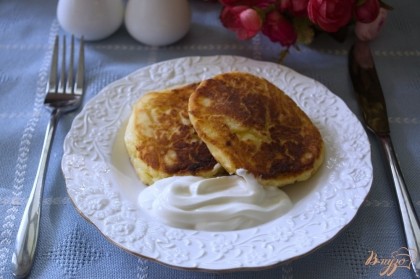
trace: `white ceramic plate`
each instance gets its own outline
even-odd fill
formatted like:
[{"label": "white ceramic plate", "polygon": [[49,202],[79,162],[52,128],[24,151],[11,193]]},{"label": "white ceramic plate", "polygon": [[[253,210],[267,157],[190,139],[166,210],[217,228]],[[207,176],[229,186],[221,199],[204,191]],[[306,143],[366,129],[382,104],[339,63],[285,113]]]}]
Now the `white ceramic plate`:
[{"label": "white ceramic plate", "polygon": [[[373,178],[369,142],[363,127],[343,101],[319,83],[278,64],[257,61],[235,56],[212,56],[208,57],[188,57],[158,63],[141,69],[109,85],[87,104],[74,121],[65,141],[62,165],[69,195],[77,209],[85,218],[94,224],[105,237],[128,252],[158,261],[164,264],[181,268],[219,271],[224,270],[263,268],[304,255],[332,238],[352,220],[370,190]],[[131,106],[140,96],[149,91],[199,81],[219,73],[233,70],[249,72],[267,79],[289,94],[309,116],[320,130],[326,145],[326,159],[318,173],[308,181],[283,188],[290,196],[294,204],[292,209],[285,215],[263,225],[245,230],[222,232],[207,232],[173,228],[151,219],[136,204],[137,196],[145,187],[137,178],[130,164],[123,142],[123,135],[126,123],[131,112]]]}]

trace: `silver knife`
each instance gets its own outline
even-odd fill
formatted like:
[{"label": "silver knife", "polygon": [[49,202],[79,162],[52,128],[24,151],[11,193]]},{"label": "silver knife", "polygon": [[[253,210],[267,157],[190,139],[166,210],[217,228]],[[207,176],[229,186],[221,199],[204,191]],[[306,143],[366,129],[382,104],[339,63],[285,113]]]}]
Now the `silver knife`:
[{"label": "silver knife", "polygon": [[420,233],[419,222],[416,215],[404,181],[400,167],[391,140],[386,105],[382,90],[368,42],[356,41],[349,53],[349,70],[352,81],[367,128],[375,134],[383,146],[393,179],[403,224],[408,249],[411,261],[411,265],[417,277],[420,277],[420,259],[419,255],[420,249]]}]

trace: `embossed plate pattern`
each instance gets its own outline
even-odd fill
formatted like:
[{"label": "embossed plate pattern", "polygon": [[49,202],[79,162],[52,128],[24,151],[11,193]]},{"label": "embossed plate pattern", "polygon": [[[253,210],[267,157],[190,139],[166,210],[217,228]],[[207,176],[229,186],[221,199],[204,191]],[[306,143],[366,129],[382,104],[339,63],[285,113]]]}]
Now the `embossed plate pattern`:
[{"label": "embossed plate pattern", "polygon": [[[76,117],[65,140],[62,167],[66,182],[68,194],[79,212],[99,229],[106,238],[127,251],[174,267],[217,271],[224,270],[247,269],[267,267],[304,255],[332,238],[352,220],[370,190],[372,179],[372,169],[369,143],[363,127],[343,101],[319,83],[278,64],[263,62],[235,56],[211,56],[207,57],[188,57],[161,62],[141,69],[107,86],[83,108],[82,112]],[[151,219],[136,206],[136,197],[145,186],[137,179],[128,159],[122,138],[127,120],[131,112],[131,105],[145,92],[202,80],[219,73],[233,70],[249,72],[267,79],[289,94],[309,116],[320,130],[326,145],[326,159],[320,171],[308,181],[285,187],[294,204],[293,208],[285,215],[263,225],[245,230],[221,232],[206,232],[173,228]]]}]

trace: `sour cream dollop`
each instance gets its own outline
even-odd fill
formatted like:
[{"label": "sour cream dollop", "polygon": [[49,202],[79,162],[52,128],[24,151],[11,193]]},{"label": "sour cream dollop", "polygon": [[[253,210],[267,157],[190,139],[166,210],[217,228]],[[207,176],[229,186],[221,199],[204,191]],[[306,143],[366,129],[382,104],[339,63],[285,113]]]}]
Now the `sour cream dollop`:
[{"label": "sour cream dollop", "polygon": [[195,176],[175,176],[159,180],[141,192],[138,198],[138,205],[153,217],[170,226],[187,229],[210,231],[223,231],[243,229],[263,224],[284,214],[291,208],[292,204],[290,199],[285,192],[275,187],[264,187],[259,184],[253,175],[242,169],[238,169],[235,175],[212,178],[207,179]]}]

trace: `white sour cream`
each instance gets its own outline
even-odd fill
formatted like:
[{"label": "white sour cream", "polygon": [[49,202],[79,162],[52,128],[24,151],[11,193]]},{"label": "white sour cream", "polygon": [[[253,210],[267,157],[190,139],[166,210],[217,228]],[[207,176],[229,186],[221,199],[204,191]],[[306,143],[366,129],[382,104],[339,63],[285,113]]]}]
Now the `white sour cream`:
[{"label": "white sour cream", "polygon": [[138,204],[154,218],[159,220],[168,225],[181,228],[209,231],[222,231],[243,229],[255,226],[272,220],[286,213],[292,206],[290,199],[285,192],[275,187],[264,187],[259,184],[253,175],[242,169],[238,169],[235,175],[205,179],[201,177],[191,176],[178,176],[166,178],[158,181],[141,192],[138,198]]}]

